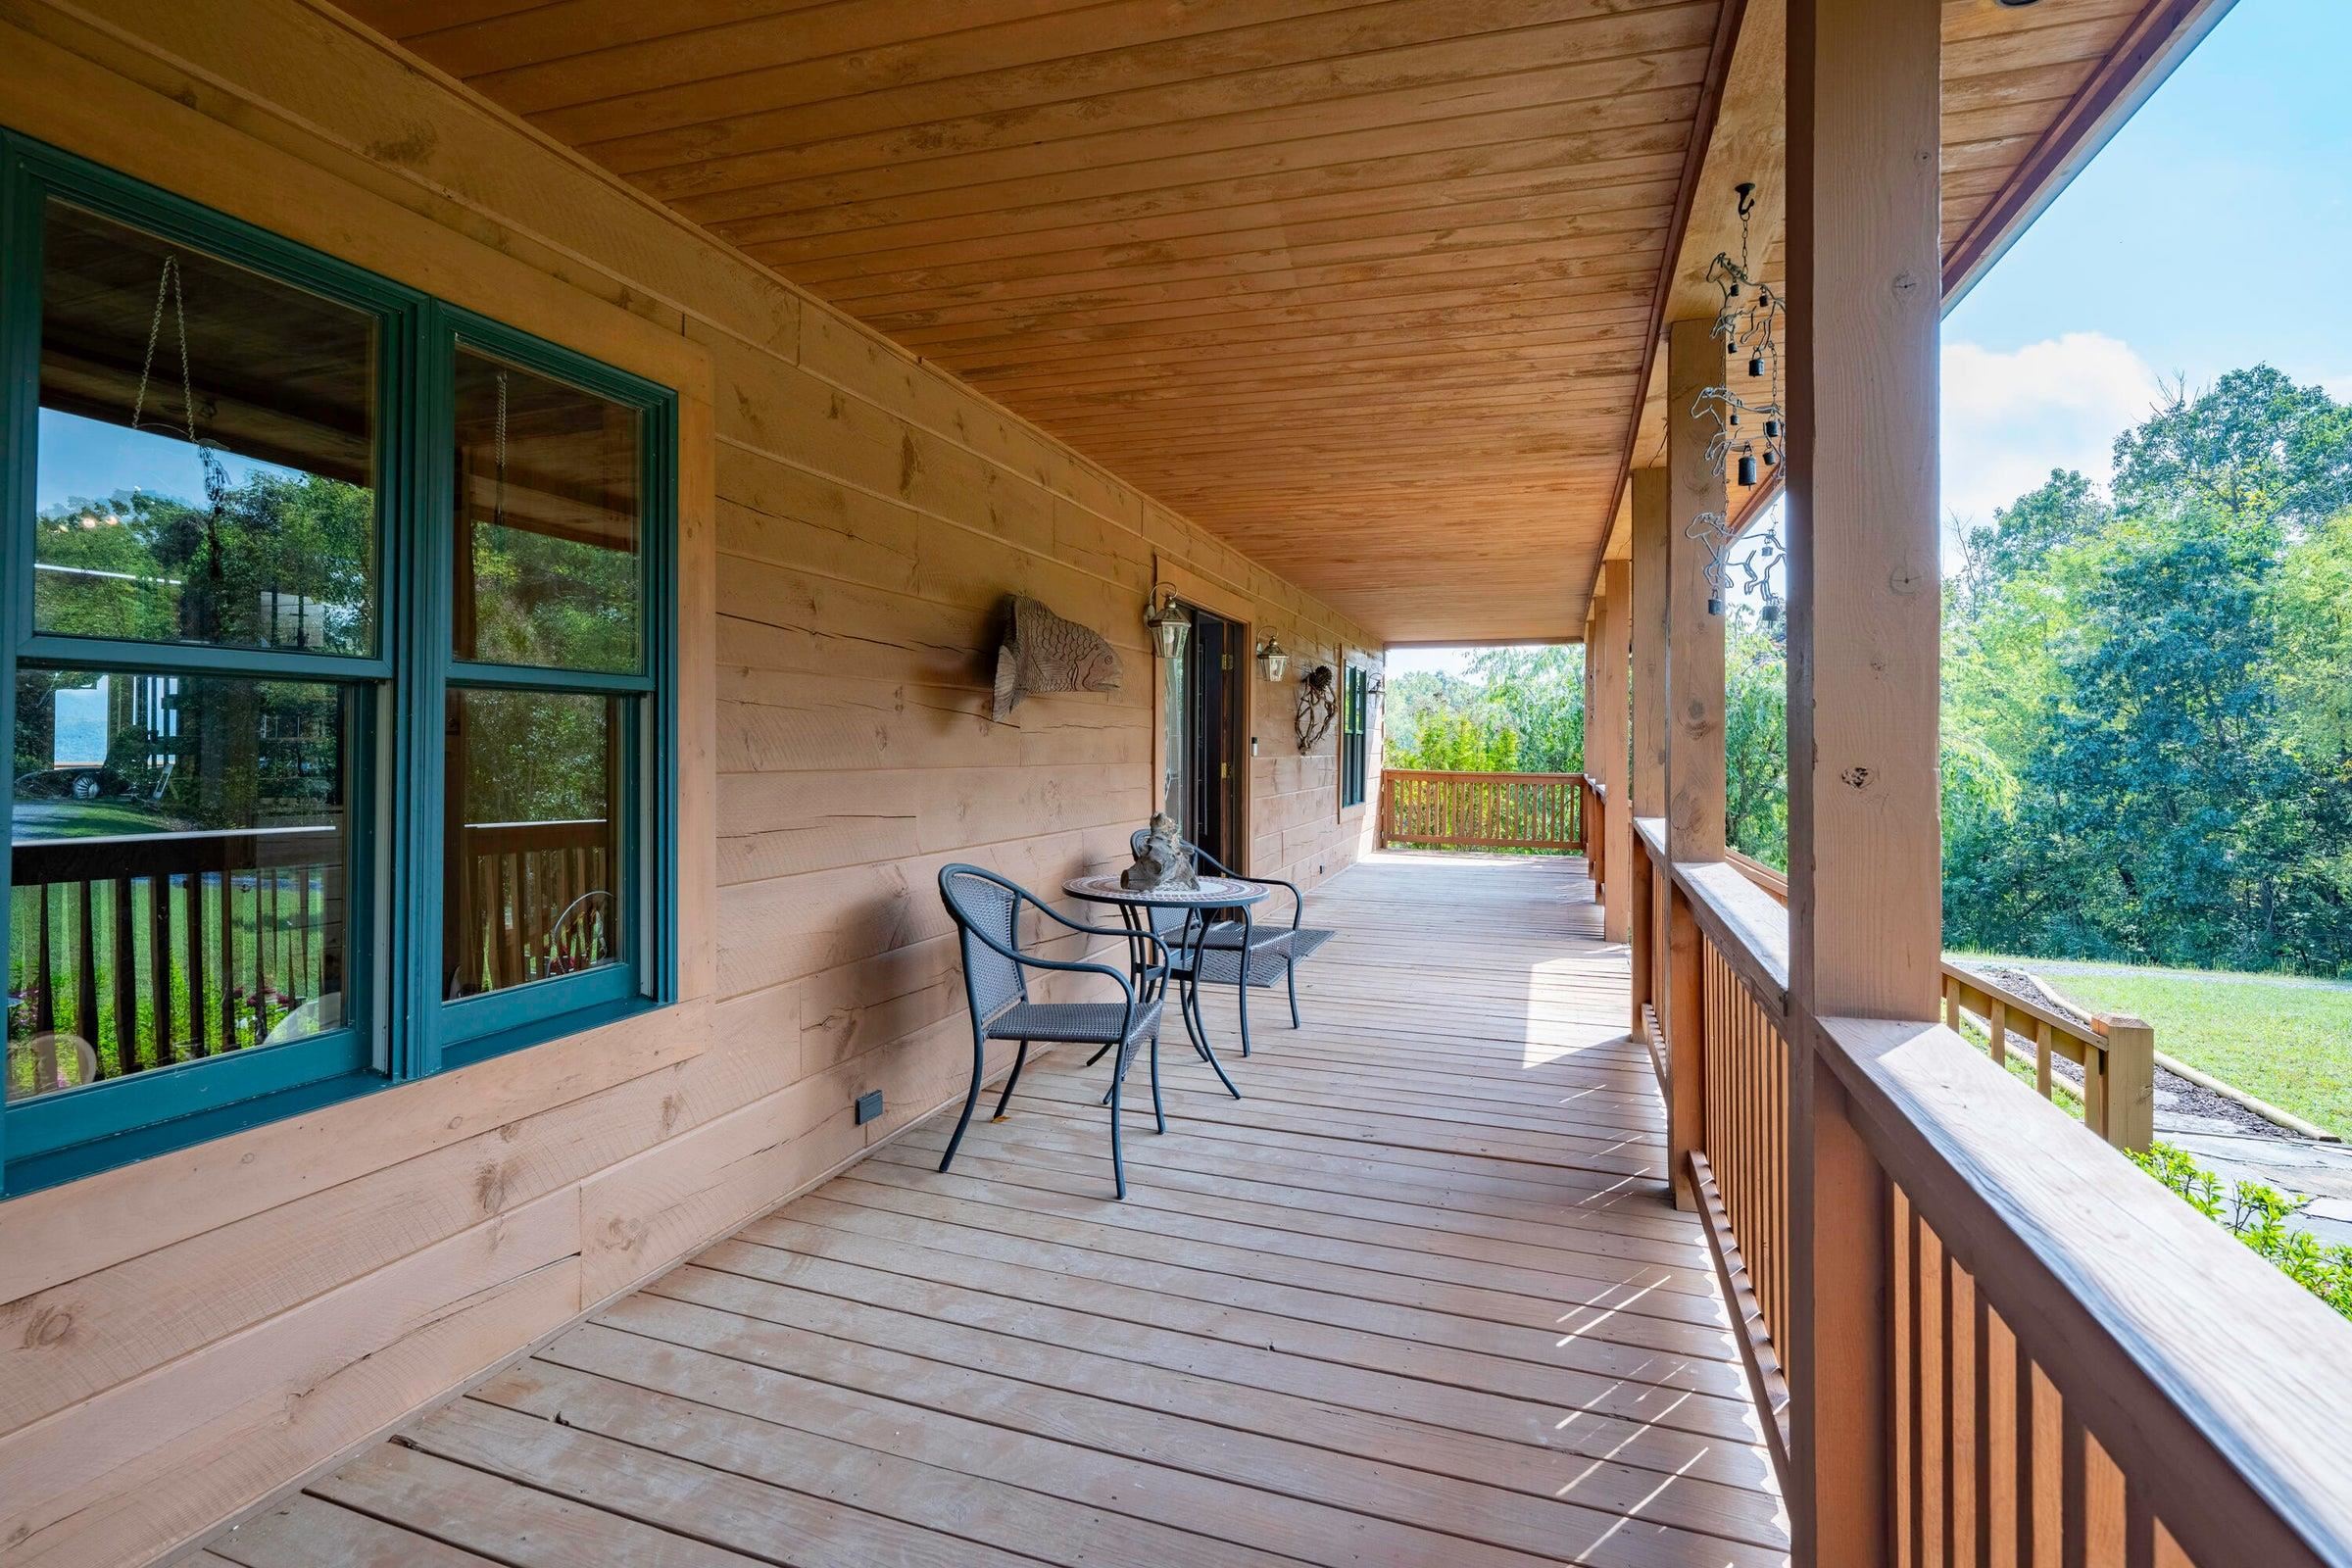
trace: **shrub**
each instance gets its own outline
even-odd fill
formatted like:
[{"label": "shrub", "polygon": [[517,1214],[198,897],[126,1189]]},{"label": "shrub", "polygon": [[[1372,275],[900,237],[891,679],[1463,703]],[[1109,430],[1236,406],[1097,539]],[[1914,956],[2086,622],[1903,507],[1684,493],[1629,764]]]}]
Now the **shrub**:
[{"label": "shrub", "polygon": [[2177,1147],[2157,1141],[2149,1151],[2131,1155],[2139,1166],[2344,1316],[2352,1319],[2352,1246],[2325,1244],[2308,1231],[2289,1224],[2312,1200],[2295,1199],[2266,1184],[2245,1180],[2235,1181],[2225,1200],[2222,1178]]}]

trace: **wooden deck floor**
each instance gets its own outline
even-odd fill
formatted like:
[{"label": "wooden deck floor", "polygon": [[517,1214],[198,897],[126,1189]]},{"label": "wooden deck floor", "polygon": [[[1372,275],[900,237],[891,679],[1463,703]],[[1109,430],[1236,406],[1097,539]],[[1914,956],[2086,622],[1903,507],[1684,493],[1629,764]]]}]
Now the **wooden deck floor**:
[{"label": "wooden deck floor", "polygon": [[[1110,1202],[1099,1068],[1068,1048],[1032,1068],[1006,1123],[976,1122],[951,1176],[934,1171],[949,1122],[935,1117],[818,1191],[759,1221],[212,1548],[239,1564],[580,1564],[1240,1565],[1761,1564],[1786,1561],[1785,1530],[1701,1234],[1661,1197],[1662,1113],[1644,1052],[1624,1042],[1625,955],[1603,945],[1580,860],[1386,854],[1351,869],[1310,900],[1314,918],[1345,933],[1302,975],[1306,1028],[1264,1005],[1251,1058],[1229,1057],[1246,1100],[1228,1101],[1189,1051],[1169,1052],[1169,1133],[1152,1137],[1146,1105],[1129,1125],[1130,1200]],[[1219,1042],[1233,1041],[1229,1002],[1211,1014]]]}]

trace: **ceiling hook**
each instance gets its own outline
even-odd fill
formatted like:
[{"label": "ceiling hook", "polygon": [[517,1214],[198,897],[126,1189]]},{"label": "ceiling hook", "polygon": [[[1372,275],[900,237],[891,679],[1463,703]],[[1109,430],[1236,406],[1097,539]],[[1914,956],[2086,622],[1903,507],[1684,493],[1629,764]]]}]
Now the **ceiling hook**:
[{"label": "ceiling hook", "polygon": [[1738,198],[1738,216],[1743,220],[1749,218],[1755,206],[1755,195],[1756,185],[1752,182],[1742,182],[1734,187]]}]

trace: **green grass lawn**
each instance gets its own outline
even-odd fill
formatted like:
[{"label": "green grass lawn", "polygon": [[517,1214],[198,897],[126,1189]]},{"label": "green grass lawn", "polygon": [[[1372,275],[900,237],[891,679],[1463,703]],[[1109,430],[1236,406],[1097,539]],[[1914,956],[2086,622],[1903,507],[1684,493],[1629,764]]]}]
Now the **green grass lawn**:
[{"label": "green grass lawn", "polygon": [[[2034,970],[2060,994],[2092,1010],[2135,1013],[2154,1025],[2158,1050],[2327,1129],[2352,1138],[2352,991],[2257,976],[2157,972],[2146,974],[2082,974]],[[2033,960],[2016,960],[2034,970]]]}]

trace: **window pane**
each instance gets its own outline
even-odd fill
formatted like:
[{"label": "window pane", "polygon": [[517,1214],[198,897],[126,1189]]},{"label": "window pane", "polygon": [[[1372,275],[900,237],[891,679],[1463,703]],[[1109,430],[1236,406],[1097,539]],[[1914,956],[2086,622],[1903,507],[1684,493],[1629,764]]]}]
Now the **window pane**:
[{"label": "window pane", "polygon": [[640,665],[640,415],[636,410],[462,349],[456,366],[458,516],[463,530],[455,566],[453,648],[459,660],[607,672],[636,671]]},{"label": "window pane", "polygon": [[366,655],[373,652],[377,593],[374,481],[374,318],[53,200],[45,215],[33,613],[41,632]]},{"label": "window pane", "polygon": [[620,856],[613,803],[621,798],[620,745],[633,702],[582,694],[454,689],[449,693],[444,921],[446,996],[453,1000],[614,962],[622,940],[617,877]]},{"label": "window pane", "polygon": [[14,1101],[170,1064],[304,1038],[343,1025],[349,852],[346,784],[354,704],[346,687],[213,676],[25,669],[16,683],[7,1098]]}]

